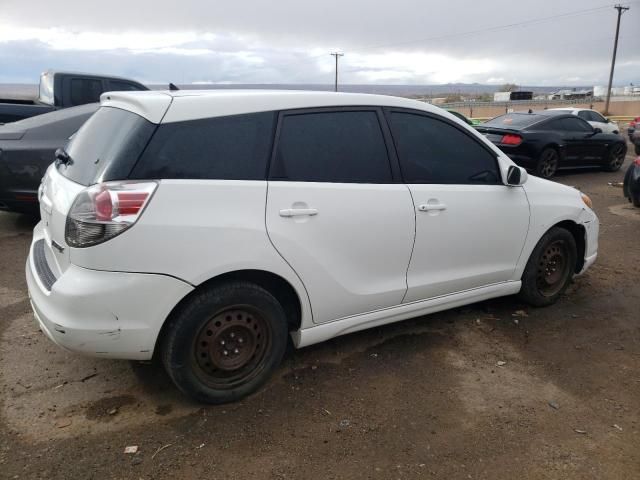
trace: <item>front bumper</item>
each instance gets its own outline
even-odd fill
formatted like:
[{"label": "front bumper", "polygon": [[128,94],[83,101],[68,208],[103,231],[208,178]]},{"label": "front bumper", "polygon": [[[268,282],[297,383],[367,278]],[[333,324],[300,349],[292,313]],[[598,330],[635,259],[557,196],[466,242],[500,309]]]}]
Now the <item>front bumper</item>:
[{"label": "front bumper", "polygon": [[579,275],[583,274],[588,268],[594,264],[597,258],[599,229],[599,222],[598,218],[593,211],[589,209],[584,209],[580,216],[579,222],[585,229],[585,249],[584,262],[582,268],[578,274]]},{"label": "front bumper", "polygon": [[137,360],[147,360],[152,357],[157,337],[164,321],[177,303],[194,288],[190,285],[170,276],[150,274],[98,271],[70,265],[55,282],[49,291],[39,277],[34,261],[33,241],[26,265],[26,276],[30,300],[35,317],[44,333],[55,343],[67,350],[93,356]]}]

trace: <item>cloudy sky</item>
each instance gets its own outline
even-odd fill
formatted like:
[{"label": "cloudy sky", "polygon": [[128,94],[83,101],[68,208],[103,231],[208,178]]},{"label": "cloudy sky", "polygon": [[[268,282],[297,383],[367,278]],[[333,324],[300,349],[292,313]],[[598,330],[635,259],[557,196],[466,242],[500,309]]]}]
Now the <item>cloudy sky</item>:
[{"label": "cloudy sky", "polygon": [[[601,85],[607,82],[617,11],[604,0],[439,0],[328,0],[312,2],[301,0],[112,0],[98,4],[85,0],[0,0],[0,83],[35,83],[41,71],[51,68],[123,75],[148,83],[332,83],[334,63],[329,51],[338,50],[345,52],[341,60],[341,82],[356,84],[516,83],[523,85]],[[632,9],[623,15],[614,84],[640,84],[640,0],[624,3]]]}]

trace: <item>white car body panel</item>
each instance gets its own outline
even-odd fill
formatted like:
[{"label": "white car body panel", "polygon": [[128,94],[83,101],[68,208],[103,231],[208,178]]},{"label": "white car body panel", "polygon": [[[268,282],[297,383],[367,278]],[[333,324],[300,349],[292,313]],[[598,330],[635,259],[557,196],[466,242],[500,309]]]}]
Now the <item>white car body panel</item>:
[{"label": "white car body panel", "polygon": [[[406,276],[414,241],[415,217],[410,193],[405,184],[366,184],[295,182],[271,182],[269,184],[266,219],[268,233],[275,247],[298,274],[309,292],[315,323],[322,323],[346,316],[401,304],[406,291]],[[314,208],[317,214],[289,217],[281,217],[281,210]]]},{"label": "white car body panel", "polygon": [[[88,248],[71,249],[71,262],[82,267],[97,270],[152,273],[173,276],[195,286],[225,273],[242,270],[261,270],[276,274],[290,283],[300,298],[303,322],[311,324],[311,311],[305,289],[294,271],[272,246],[265,229],[265,203],[267,188],[267,181],[201,180],[161,180],[153,198],[135,226],[107,242]],[[190,208],[175,208],[178,202]]]},{"label": "white car body panel", "polygon": [[[404,302],[413,302],[511,280],[529,229],[529,203],[522,187],[511,187],[503,185],[411,185],[410,186],[416,209],[416,234],[415,245],[407,277],[408,290]],[[444,210],[426,210],[435,206]]]},{"label": "white car body panel", "polygon": [[342,319],[308,329],[303,329],[292,334],[295,345],[299,348],[321,342],[338,336],[419,316],[433,313],[489,299],[518,293],[521,287],[521,281],[511,281],[483,287],[425,300],[402,304],[402,305]]},{"label": "white car body panel", "polygon": [[[151,357],[158,333],[173,308],[198,285],[224,274],[244,270],[260,270],[277,275],[290,284],[300,300],[301,325],[291,336],[299,347],[351,332],[494,297],[516,293],[529,256],[542,235],[554,225],[567,220],[585,229],[584,271],[597,257],[598,218],[582,201],[577,190],[523,174],[524,186],[316,184],[311,183],[223,180],[162,180],[138,221],[121,235],[89,248],[69,248],[64,239],[65,218],[77,194],[84,188],[49,168],[42,197],[43,220],[34,230],[34,241],[45,238],[47,261],[58,279],[49,293],[38,280],[31,254],[27,263],[27,280],[34,310],[44,331],[56,342],[69,349],[95,355],[143,359]],[[251,112],[332,106],[394,106],[431,112],[457,123],[496,153],[503,179],[513,162],[482,135],[446,111],[421,102],[384,96],[314,92],[183,91],[179,92],[121,92],[104,94],[102,105],[129,110],[156,124]],[[303,207],[317,209],[316,215],[297,217],[281,216],[280,211]],[[432,212],[419,210],[432,199],[445,204],[448,210]],[[53,240],[62,250],[52,248]]]},{"label": "white car body panel", "polygon": [[[44,333],[55,343],[68,350],[93,356],[139,360],[149,360],[152,356],[157,338],[164,321],[177,303],[193,289],[192,285],[168,276],[158,275],[97,271],[69,265],[53,285],[50,293],[41,283],[36,272],[32,247],[26,266],[26,276],[31,302],[36,318]],[[34,229],[34,243],[45,237],[42,221]]]}]

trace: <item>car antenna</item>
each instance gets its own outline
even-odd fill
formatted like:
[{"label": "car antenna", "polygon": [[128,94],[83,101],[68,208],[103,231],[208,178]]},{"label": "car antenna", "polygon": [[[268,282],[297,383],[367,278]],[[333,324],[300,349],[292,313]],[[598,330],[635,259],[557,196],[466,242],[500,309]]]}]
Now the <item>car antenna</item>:
[{"label": "car antenna", "polygon": [[176,91],[180,90],[175,84],[171,83],[169,83],[169,90],[172,91]]}]

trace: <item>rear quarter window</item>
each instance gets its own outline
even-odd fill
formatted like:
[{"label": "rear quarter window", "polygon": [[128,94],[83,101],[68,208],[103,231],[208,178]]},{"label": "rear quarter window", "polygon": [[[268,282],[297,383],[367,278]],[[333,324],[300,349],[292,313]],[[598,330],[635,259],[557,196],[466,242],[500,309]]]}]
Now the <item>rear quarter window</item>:
[{"label": "rear quarter window", "polygon": [[67,164],[58,164],[57,168],[62,175],[79,184],[88,185],[104,181],[125,179],[147,144],[155,128],[154,124],[131,112],[111,107],[102,107],[87,120],[69,142],[67,148],[71,161]]},{"label": "rear quarter window", "polygon": [[164,124],[159,126],[150,143],[131,174],[131,178],[140,179],[215,179],[238,180],[262,180],[266,178],[267,163],[270,155],[275,117],[275,112],[258,113],[219,117]]}]

